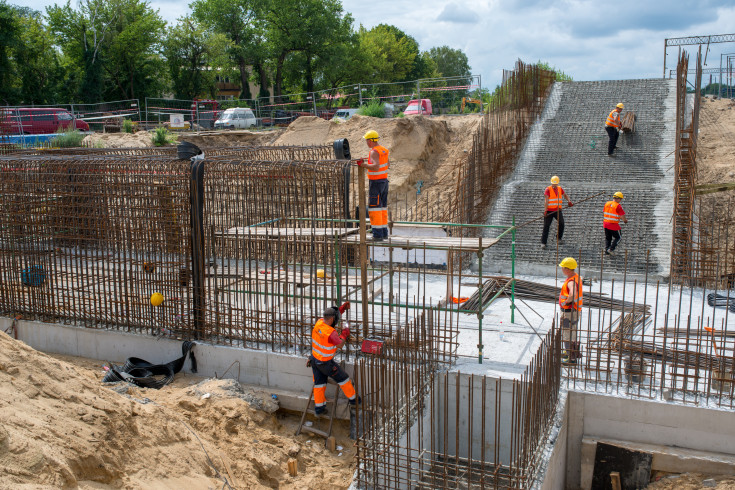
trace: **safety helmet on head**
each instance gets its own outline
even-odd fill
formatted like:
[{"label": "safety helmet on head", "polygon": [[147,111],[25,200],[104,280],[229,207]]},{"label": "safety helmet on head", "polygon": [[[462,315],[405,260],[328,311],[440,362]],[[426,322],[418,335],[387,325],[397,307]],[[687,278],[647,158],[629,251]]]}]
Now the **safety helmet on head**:
[{"label": "safety helmet on head", "polygon": [[552,178],[550,180],[551,184],[559,184],[560,180],[558,176],[554,175],[556,176],[552,176]]},{"label": "safety helmet on head", "polygon": [[618,108],[622,109],[624,108],[624,104],[623,103],[619,103],[615,106]]},{"label": "safety helmet on head", "polygon": [[568,268],[573,270],[577,268],[577,263],[575,259],[571,257],[566,257],[560,262],[559,266],[564,268]]},{"label": "safety helmet on head", "polygon": [[624,197],[624,196],[621,191],[620,193],[619,191],[614,193],[614,197],[617,198],[623,199]]},{"label": "safety helmet on head", "polygon": [[366,140],[378,140],[379,138],[379,134],[374,130],[370,130],[365,133],[365,134],[363,138]]},{"label": "safety helmet on head", "polygon": [[341,318],[340,311],[339,313],[339,308],[337,306],[333,306],[325,309],[323,316],[325,319],[330,317],[335,318],[335,320],[333,324],[333,326],[338,324]]}]

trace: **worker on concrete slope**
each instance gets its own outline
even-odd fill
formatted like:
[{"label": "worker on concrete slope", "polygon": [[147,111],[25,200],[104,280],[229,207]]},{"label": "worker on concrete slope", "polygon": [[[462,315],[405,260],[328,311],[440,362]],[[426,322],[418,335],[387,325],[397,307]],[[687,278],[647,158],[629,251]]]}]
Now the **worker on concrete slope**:
[{"label": "worker on concrete slope", "polygon": [[618,103],[615,109],[611,111],[606,120],[605,127],[609,137],[608,150],[608,157],[614,157],[613,153],[616,147],[620,129],[623,127],[620,118],[620,114],[624,107],[624,103]]},{"label": "worker on concrete slope", "polygon": [[561,289],[559,299],[559,303],[561,310],[561,322],[562,344],[563,349],[562,356],[562,362],[574,364],[581,357],[580,344],[577,339],[577,334],[579,319],[583,301],[582,281],[579,275],[575,271],[577,267],[577,263],[575,259],[571,257],[566,257],[559,264],[566,279]]},{"label": "worker on concrete slope", "polygon": [[558,226],[558,231],[557,235],[559,243],[561,244],[564,231],[564,220],[562,212],[563,199],[567,200],[569,207],[573,206],[573,204],[564,190],[559,184],[560,180],[558,176],[551,177],[551,185],[545,189],[544,226],[541,239],[542,249],[546,249],[549,232],[552,220],[557,218]]},{"label": "worker on concrete slope", "polygon": [[613,199],[605,204],[603,211],[603,224],[605,235],[605,255],[612,255],[621,237],[621,233],[620,220],[627,224],[627,219],[624,211],[620,203],[624,197],[622,193],[618,191],[614,194]]},{"label": "worker on concrete slope", "polygon": [[374,130],[370,130],[364,135],[369,151],[368,161],[360,164],[367,169],[369,181],[369,195],[368,208],[373,240],[380,241],[388,239],[388,211],[387,202],[389,183],[388,179],[389,157],[389,151],[384,147],[378,144],[379,134]]},{"label": "worker on concrete slope", "polygon": [[315,413],[320,416],[326,413],[326,389],[328,377],[332,378],[341,388],[351,405],[359,403],[360,399],[355,393],[355,389],[348,375],[333,359],[336,352],[350,336],[349,327],[342,328],[338,335],[336,328],[340,321],[342,313],[350,307],[349,302],[344,302],[341,307],[333,306],[328,308],[324,311],[323,318],[319,319],[312,330],[312,353],[310,357],[310,364],[313,372]]}]

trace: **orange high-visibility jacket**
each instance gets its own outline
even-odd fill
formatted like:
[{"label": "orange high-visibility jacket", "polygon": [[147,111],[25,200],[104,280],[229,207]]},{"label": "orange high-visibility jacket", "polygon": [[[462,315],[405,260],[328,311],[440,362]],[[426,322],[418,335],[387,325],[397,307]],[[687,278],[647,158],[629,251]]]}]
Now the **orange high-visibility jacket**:
[{"label": "orange high-visibility jacket", "polygon": [[570,309],[570,307],[564,305],[570,294],[570,289],[568,283],[573,280],[575,284],[575,291],[577,295],[577,299],[571,304],[571,308],[580,312],[583,302],[583,295],[581,279],[577,273],[564,282],[559,297],[559,304],[564,309]]},{"label": "orange high-visibility jacket", "polygon": [[337,346],[329,342],[329,337],[335,329],[327,324],[323,319],[319,319],[312,330],[312,354],[314,358],[320,361],[327,361],[332,359],[336,353]]},{"label": "orange high-visibility jacket", "polygon": [[547,210],[552,211],[562,208],[563,200],[562,201],[563,189],[559,186],[557,186],[556,192],[552,186],[548,186],[547,189],[549,192],[549,200]]},{"label": "orange high-visibility jacket", "polygon": [[389,152],[384,146],[376,145],[372,150],[378,151],[379,157],[379,162],[380,166],[378,170],[368,170],[368,178],[371,180],[378,180],[387,179],[388,175],[389,161]]},{"label": "orange high-visibility jacket", "polygon": [[619,114],[617,110],[613,110],[608,116],[606,121],[606,125],[611,127],[620,128],[621,124]]},{"label": "orange high-visibility jacket", "polygon": [[620,220],[620,216],[619,211],[620,204],[614,201],[608,201],[604,207],[603,216],[603,220],[604,224],[614,225],[618,224]]}]

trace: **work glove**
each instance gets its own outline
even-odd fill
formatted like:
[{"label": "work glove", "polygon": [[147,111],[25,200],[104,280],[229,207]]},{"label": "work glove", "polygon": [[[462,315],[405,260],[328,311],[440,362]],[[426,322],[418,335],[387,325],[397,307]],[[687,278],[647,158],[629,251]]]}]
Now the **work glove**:
[{"label": "work glove", "polygon": [[345,341],[349,338],[350,334],[350,330],[347,326],[343,328],[340,334],[340,338]]},{"label": "work glove", "polygon": [[364,163],[364,159],[359,159],[355,161],[356,165],[358,166],[362,166]]},{"label": "work glove", "polygon": [[573,205],[573,203],[572,202],[568,202],[568,207],[572,207]]},{"label": "work glove", "polygon": [[347,310],[350,309],[350,303],[351,302],[347,301],[343,303],[338,309],[341,315],[342,314]]}]

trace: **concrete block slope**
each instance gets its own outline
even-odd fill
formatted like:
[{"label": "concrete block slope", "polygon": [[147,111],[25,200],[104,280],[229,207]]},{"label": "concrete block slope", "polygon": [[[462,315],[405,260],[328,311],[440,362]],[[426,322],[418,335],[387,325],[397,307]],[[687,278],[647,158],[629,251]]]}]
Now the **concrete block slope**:
[{"label": "concrete block slope", "polygon": [[[564,211],[565,225],[564,243],[557,248],[555,241],[556,221],[552,225],[547,250],[542,250],[540,241],[543,223],[542,218],[518,230],[516,240],[516,272],[530,274],[552,274],[559,257],[572,256],[580,260],[583,269],[598,271],[602,262],[608,272],[618,273],[624,270],[664,277],[668,275],[671,241],[671,217],[673,210],[673,174],[675,135],[675,85],[672,80],[652,79],[591,82],[557,82],[553,88],[541,118],[532,128],[515,170],[501,190],[488,219],[489,224],[509,224],[514,216],[518,225],[543,214],[544,192],[552,175],[560,176],[562,186],[575,203],[598,193],[603,194]],[[623,226],[623,238],[614,256],[604,256],[603,207],[617,190],[626,195],[623,204],[630,224]],[[624,102],[626,111],[633,110],[637,115],[636,133],[619,135],[615,159],[607,156],[608,137],[604,127],[605,118],[618,102]],[[492,271],[508,273],[510,261],[510,240],[504,240],[488,251],[484,265]]]}]

